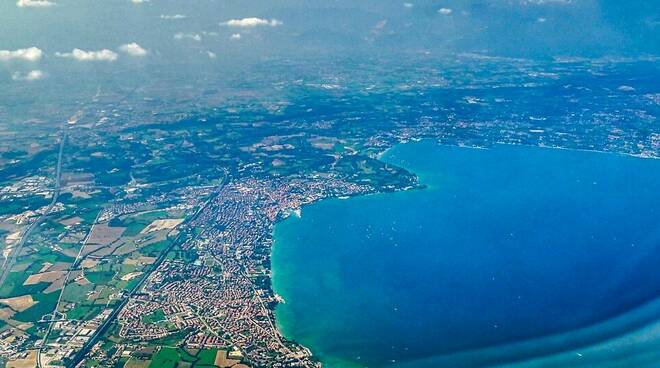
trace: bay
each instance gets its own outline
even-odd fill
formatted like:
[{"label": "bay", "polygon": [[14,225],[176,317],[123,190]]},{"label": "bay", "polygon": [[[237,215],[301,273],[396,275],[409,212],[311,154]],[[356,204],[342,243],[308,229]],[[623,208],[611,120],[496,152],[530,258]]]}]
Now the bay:
[{"label": "bay", "polygon": [[[652,322],[660,313],[657,307],[644,309],[644,315],[633,312],[656,299],[660,292],[660,273],[656,271],[660,260],[660,162],[614,154],[520,146],[497,146],[488,150],[441,146],[428,141],[398,145],[385,153],[381,159],[415,172],[426,189],[326,200],[304,207],[300,218],[293,216],[276,225],[272,259],[274,290],[287,301],[276,309],[277,323],[286,336],[307,346],[329,367],[434,366],[481,366],[567,350],[582,344],[592,344]],[[615,328],[598,327],[628,314]],[[548,342],[548,336],[564,336],[560,341]],[[514,347],[532,341],[522,350]]]}]

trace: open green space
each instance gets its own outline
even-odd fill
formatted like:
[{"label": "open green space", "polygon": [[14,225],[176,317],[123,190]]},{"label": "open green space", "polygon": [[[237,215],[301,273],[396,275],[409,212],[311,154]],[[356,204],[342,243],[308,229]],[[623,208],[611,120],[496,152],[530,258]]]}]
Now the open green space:
[{"label": "open green space", "polygon": [[179,349],[175,348],[167,347],[162,347],[159,351],[153,358],[151,364],[148,366],[151,368],[175,368],[180,359]]},{"label": "open green space", "polygon": [[145,323],[151,324],[156,323],[162,321],[166,319],[165,315],[162,309],[158,309],[153,312],[142,317],[142,321]]},{"label": "open green space", "polygon": [[213,367],[214,365],[217,352],[217,349],[204,349],[199,352],[197,356],[199,360],[195,363],[195,367],[208,366]]},{"label": "open green space", "polygon": [[37,303],[29,308],[23,311],[16,314],[13,318],[20,321],[27,322],[36,322],[40,320],[45,314],[51,313],[54,309],[56,305],[59,295],[58,293],[53,293],[45,294],[43,293],[33,294],[32,297]]}]

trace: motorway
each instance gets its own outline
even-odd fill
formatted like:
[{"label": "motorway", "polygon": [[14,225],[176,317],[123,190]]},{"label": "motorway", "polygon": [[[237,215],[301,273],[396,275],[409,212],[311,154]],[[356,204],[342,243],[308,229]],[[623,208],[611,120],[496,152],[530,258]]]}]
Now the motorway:
[{"label": "motorway", "polygon": [[0,285],[2,285],[16,261],[18,256],[21,252],[23,247],[30,235],[34,230],[42,222],[44,218],[50,214],[58,199],[61,187],[61,176],[62,158],[67,136],[66,130],[62,129],[57,160],[55,179],[55,185],[52,199],[48,206],[42,215],[41,215],[31,224],[30,224],[22,235],[20,240],[9,257],[9,259],[4,261],[4,267],[0,276]]},{"label": "motorway", "polygon": [[42,344],[37,351],[37,367],[39,368],[43,366],[41,361],[43,348],[47,345],[48,338],[55,323],[62,320],[61,318],[57,318],[57,315],[64,293],[72,272],[77,269],[84,249],[95,227],[102,212],[102,210],[100,210],[95,219],[90,230],[85,238],[74,262],[67,273],[56,304],[52,314],[51,319],[43,339]]},{"label": "motorway", "polygon": [[[181,231],[175,240],[171,242],[169,246],[162,252],[156,261],[151,267],[149,272],[146,272],[139,282],[135,286],[123,299],[115,308],[110,315],[81,349],[76,354],[67,367],[75,367],[83,360],[86,355],[107,330],[127,303],[131,297],[137,293],[148,277],[164,260],[173,247],[182,242],[183,238],[187,236],[187,232]],[[218,185],[216,191],[207,198],[203,205],[190,217],[185,220],[181,225],[182,229],[186,224],[195,220],[202,211],[214,200],[228,180],[228,172],[224,169],[224,178],[222,183]],[[42,366],[38,365],[39,368]]]}]

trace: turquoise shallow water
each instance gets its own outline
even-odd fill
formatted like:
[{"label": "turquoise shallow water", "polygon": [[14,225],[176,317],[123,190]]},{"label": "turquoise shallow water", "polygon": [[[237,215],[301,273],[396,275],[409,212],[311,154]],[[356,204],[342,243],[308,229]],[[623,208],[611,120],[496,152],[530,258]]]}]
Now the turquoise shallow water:
[{"label": "turquoise shallow water", "polygon": [[273,287],[287,301],[276,310],[278,324],[286,336],[308,346],[328,367],[379,366],[480,366],[575,349],[643,327],[660,316],[660,307],[647,304],[660,294],[660,215],[660,165],[658,161],[591,152],[507,146],[484,150],[439,146],[429,141],[395,146],[382,159],[416,172],[427,189],[321,201],[303,209],[301,218],[292,217],[276,225],[273,252]]}]

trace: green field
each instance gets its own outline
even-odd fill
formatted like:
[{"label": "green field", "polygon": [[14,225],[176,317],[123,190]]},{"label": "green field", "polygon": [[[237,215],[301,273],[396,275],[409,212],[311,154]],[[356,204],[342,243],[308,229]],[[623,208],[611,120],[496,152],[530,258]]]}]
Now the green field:
[{"label": "green field", "polygon": [[155,312],[149,314],[142,317],[142,321],[146,323],[151,324],[159,322],[165,320],[165,315],[162,309],[158,309],[154,311]]},{"label": "green field", "polygon": [[178,362],[185,362],[194,363],[198,358],[191,355],[183,349],[170,347],[162,347],[158,353],[154,356],[150,365],[148,366],[151,368],[172,368],[176,367]]},{"label": "green field", "polygon": [[29,322],[35,322],[41,319],[43,315],[51,313],[54,309],[58,299],[59,295],[57,292],[48,294],[40,293],[32,295],[33,299],[38,302],[38,303],[27,309],[23,311],[16,314],[13,318],[20,321]]},{"label": "green field", "polygon": [[98,271],[96,272],[89,272],[85,273],[86,278],[91,282],[95,284],[99,284],[103,285],[106,284],[112,280],[116,272],[112,271]]},{"label": "green field", "polygon": [[148,225],[155,220],[168,218],[169,216],[166,211],[158,210],[160,211],[154,211],[143,213],[136,215],[129,216],[122,219],[115,219],[110,222],[111,226],[121,227],[125,227],[127,228],[124,233],[125,236],[134,236],[138,234]]},{"label": "green field", "polygon": [[199,360],[195,363],[195,366],[199,367],[204,366],[208,366],[213,367],[215,362],[215,358],[217,353],[217,349],[205,349],[201,351],[200,351],[198,355],[197,356]]},{"label": "green field", "polygon": [[214,367],[215,358],[217,353],[217,349],[201,349],[196,355],[192,355],[193,351],[189,352],[184,349],[164,346],[153,357],[149,367],[152,368],[172,368],[177,367],[177,363],[184,362],[193,367],[205,367],[209,368]]}]

